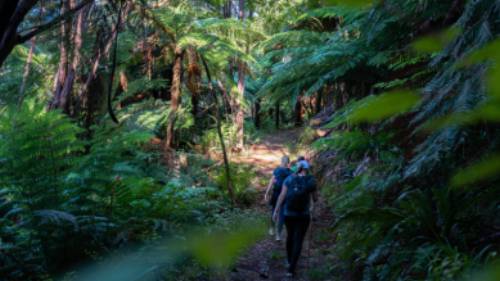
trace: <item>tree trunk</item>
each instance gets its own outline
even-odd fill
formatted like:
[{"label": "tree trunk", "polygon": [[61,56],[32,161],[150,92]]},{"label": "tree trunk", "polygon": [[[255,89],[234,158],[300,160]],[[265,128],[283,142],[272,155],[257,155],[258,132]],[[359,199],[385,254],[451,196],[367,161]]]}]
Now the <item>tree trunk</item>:
[{"label": "tree trunk", "polygon": [[345,82],[339,82],[341,83],[337,83],[335,94],[335,100],[334,105],[335,103],[335,109],[337,110],[341,108],[345,105],[344,99],[345,99],[346,92],[346,88],[347,86]]},{"label": "tree trunk", "polygon": [[323,103],[324,107],[329,107],[333,105],[334,103],[334,94],[335,84],[331,85],[327,85],[327,88],[326,86],[325,90],[322,100],[323,98]]},{"label": "tree trunk", "polygon": [[19,94],[18,107],[21,107],[24,100],[25,95],[24,94],[27,81],[29,77],[34,51],[36,44],[36,37],[35,37],[31,39],[31,44],[27,59],[25,65],[23,74],[23,78],[19,89]]},{"label": "tree trunk", "polygon": [[244,110],[242,104],[243,103],[245,86],[244,69],[243,63],[240,62],[238,72],[238,86],[237,95],[234,99],[234,120],[236,127],[236,146],[237,150],[241,151],[244,146]]},{"label": "tree trunk", "polygon": [[275,109],[275,125],[276,129],[279,129],[280,127],[280,103],[278,102],[276,102]]},{"label": "tree trunk", "polygon": [[217,79],[217,84],[220,91],[221,91],[223,102],[225,114],[230,114],[232,113],[232,109],[231,106],[232,106],[231,99],[228,94],[226,89],[222,81],[218,80]]},{"label": "tree trunk", "polygon": [[259,129],[261,124],[260,116],[261,98],[257,98],[254,105],[254,124],[257,129]]},{"label": "tree trunk", "polygon": [[223,7],[223,17],[226,18],[230,18],[232,15],[232,0],[226,0]]},{"label": "tree trunk", "polygon": [[170,92],[171,94],[170,106],[170,110],[169,115],[167,121],[167,125],[165,145],[164,146],[165,152],[170,152],[173,147],[175,139],[174,137],[175,131],[175,124],[177,117],[177,113],[179,106],[181,102],[181,92],[182,72],[182,68],[183,52],[181,46],[176,46],[175,51],[175,56],[171,86]]},{"label": "tree trunk", "polygon": [[[236,110],[235,114],[236,134],[236,141],[237,139],[236,147],[238,151],[243,150],[244,144],[244,110],[242,104],[244,99],[245,89],[245,67],[244,63],[240,61],[238,65],[238,96],[235,100],[235,106]],[[243,21],[244,19],[244,10],[245,0],[239,0],[239,19]]]},{"label": "tree trunk", "polygon": [[[87,137],[90,137],[91,133],[90,129],[93,122],[94,109],[92,105],[93,100],[98,99],[94,96],[98,93],[90,89],[97,78],[97,72],[99,68],[102,58],[108,56],[112,46],[113,41],[117,33],[116,29],[113,29],[110,36],[104,40],[101,33],[96,36],[96,41],[94,47],[95,52],[93,57],[89,64],[90,66],[90,71],[86,76],[85,82],[80,88],[78,95],[82,108],[82,112],[85,114],[84,119],[84,127],[87,133]],[[93,97],[89,94],[92,92],[95,93]]]},{"label": "tree trunk", "polygon": [[191,102],[192,108],[191,112],[196,121],[198,119],[199,111],[199,102],[200,90],[201,72],[198,65],[198,58],[195,50],[192,46],[187,49],[188,65],[188,72],[187,70],[188,77],[187,82],[187,86],[191,93]]},{"label": "tree trunk", "polygon": [[228,192],[230,198],[233,204],[235,203],[235,197],[233,187],[233,185],[230,168],[230,164],[228,159],[227,152],[222,131],[221,124],[221,119],[218,99],[215,93],[213,86],[213,82],[211,76],[210,71],[206,62],[202,55],[201,57],[202,62],[205,69],[208,80],[210,92],[215,104],[215,112],[216,124],[217,132],[221,147],[223,155],[224,164],[226,176],[226,188]]},{"label": "tree trunk", "polygon": [[[77,73],[78,66],[80,65],[81,57],[80,51],[83,45],[83,38],[82,34],[85,25],[86,11],[84,8],[79,14],[75,23],[75,33],[73,39],[73,55],[72,61],[69,67],[67,75],[61,95],[61,101],[60,108],[62,108],[65,113],[70,114],[70,106],[72,102],[72,94],[73,88]],[[70,2],[71,9],[75,5],[74,0]]]},{"label": "tree trunk", "polygon": [[240,20],[243,20],[245,15],[244,13],[245,7],[245,0],[239,0],[239,15],[238,15]]},{"label": "tree trunk", "polygon": [[[69,43],[70,31],[71,23],[67,21],[60,25],[60,39],[59,46],[60,54],[58,70],[55,78],[53,92],[53,98],[49,107],[51,109],[64,108],[63,99],[62,95],[69,68],[68,64],[69,58]],[[60,15],[64,14],[72,7],[70,7],[73,3],[73,1],[67,1],[61,0],[61,8]]]},{"label": "tree trunk", "polygon": [[295,118],[294,119],[295,125],[296,127],[300,127],[302,124],[302,95],[299,95],[296,100],[294,114]]},{"label": "tree trunk", "polygon": [[[221,147],[223,155],[224,164],[226,177],[226,188],[228,192],[230,198],[233,204],[235,203],[235,195],[234,193],[229,161],[222,131],[222,125],[219,102],[213,87],[213,83],[209,68],[203,56],[204,55],[200,55],[201,60],[205,69],[208,80],[210,93],[215,103],[215,109],[216,125],[217,133]],[[222,94],[222,98],[226,113],[227,114],[232,105],[231,100],[229,96],[223,83],[219,79],[217,82]],[[223,18],[231,18],[231,8],[232,0],[226,0],[224,4],[223,11]],[[231,68],[228,70],[231,71]]]},{"label": "tree trunk", "polygon": [[321,112],[322,108],[323,95],[327,88],[328,87],[323,87],[323,89],[319,91],[318,92],[315,101],[315,114],[319,114]]}]

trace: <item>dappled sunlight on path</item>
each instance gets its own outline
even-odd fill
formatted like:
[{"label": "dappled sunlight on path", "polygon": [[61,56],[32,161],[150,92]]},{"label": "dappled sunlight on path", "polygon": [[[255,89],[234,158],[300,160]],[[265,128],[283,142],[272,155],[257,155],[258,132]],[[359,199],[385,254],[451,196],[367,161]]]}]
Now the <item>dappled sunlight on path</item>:
[{"label": "dappled sunlight on path", "polygon": [[[280,164],[281,157],[285,155],[289,155],[292,153],[287,146],[293,146],[297,144],[297,141],[301,131],[300,129],[293,129],[289,130],[285,130],[274,133],[271,135],[264,136],[263,139],[255,143],[247,145],[247,149],[240,154],[232,155],[230,158],[232,163],[252,165],[257,172],[258,176],[270,177],[273,170],[275,168]],[[265,186],[256,185],[256,188],[262,190]]]}]

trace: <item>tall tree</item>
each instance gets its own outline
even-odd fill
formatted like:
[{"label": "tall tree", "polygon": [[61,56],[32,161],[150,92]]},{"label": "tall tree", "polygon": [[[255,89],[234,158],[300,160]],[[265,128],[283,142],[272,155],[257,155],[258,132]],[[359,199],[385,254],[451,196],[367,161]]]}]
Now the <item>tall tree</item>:
[{"label": "tall tree", "polygon": [[[238,76],[237,93],[238,95],[235,99],[235,105],[234,120],[236,127],[236,138],[237,140],[236,147],[238,150],[242,150],[244,146],[244,122],[245,114],[244,109],[242,104],[243,102],[245,91],[245,64],[242,60],[238,60]],[[245,0],[239,0],[239,10],[238,17],[241,21],[245,21]],[[244,46],[244,47],[248,53],[248,46]]]},{"label": "tall tree", "polygon": [[194,47],[190,45],[186,51],[188,59],[188,67],[187,72],[188,76],[187,83],[187,87],[191,93],[191,103],[192,109],[191,111],[193,116],[197,121],[199,113],[199,105],[201,81],[201,73],[200,69],[198,65],[198,59],[196,51]]},{"label": "tall tree", "polygon": [[[31,65],[32,63],[36,45],[36,36],[34,36],[30,41],[30,47],[27,59],[25,65],[23,73],[23,76],[21,84],[19,88],[19,95],[18,106],[20,107],[22,104],[25,96],[25,92],[26,84],[27,84],[31,69]],[[41,0],[40,3],[38,19],[39,23],[42,21],[45,9],[43,0]]]},{"label": "tall tree", "polygon": [[[63,90],[67,75],[68,70],[69,54],[70,43],[71,29],[71,23],[68,19],[61,24],[60,29],[59,52],[59,64],[57,72],[55,78],[53,92],[53,98],[50,103],[49,108],[53,109],[57,108],[65,110],[65,106],[62,95]],[[74,3],[74,1],[69,1],[61,0],[61,6],[60,15],[65,14],[71,7]]]},{"label": "tall tree", "polygon": [[165,146],[166,151],[170,150],[173,146],[174,142],[175,130],[175,123],[177,119],[178,110],[181,102],[181,89],[183,66],[183,62],[184,50],[180,46],[176,46],[174,53],[174,59],[173,72],[170,91],[171,94],[170,109],[169,115],[167,120],[167,124]]},{"label": "tall tree", "polygon": [[302,94],[298,95],[295,102],[294,115],[294,123],[297,127],[301,126],[303,122],[302,117],[303,109],[302,98]]},{"label": "tall tree", "polygon": [[[60,106],[65,112],[69,113],[69,107],[71,102],[72,96],[72,92],[76,77],[78,68],[80,64],[81,60],[81,51],[83,44],[83,30],[86,25],[86,21],[87,9],[83,9],[83,10],[79,12],[77,19],[72,30],[74,30],[73,39],[73,49],[72,60],[70,64],[68,61],[68,70],[67,74],[66,79],[60,95],[61,97],[61,102]],[[74,5],[74,0],[69,1]]]}]

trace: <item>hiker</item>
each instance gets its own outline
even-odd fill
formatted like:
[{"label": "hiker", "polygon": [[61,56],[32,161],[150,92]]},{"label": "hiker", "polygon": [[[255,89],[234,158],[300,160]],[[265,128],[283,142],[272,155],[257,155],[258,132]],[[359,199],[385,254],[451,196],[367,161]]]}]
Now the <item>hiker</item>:
[{"label": "hiker", "polygon": [[282,208],[283,209],[284,221],[287,231],[287,237],[286,244],[288,267],[287,276],[294,276],[299,257],[301,253],[303,242],[311,220],[311,199],[315,202],[317,201],[316,182],[312,175],[310,175],[310,166],[307,161],[303,160],[298,162],[296,173],[289,176],[283,184],[273,216],[274,220],[278,219]]},{"label": "hiker", "polygon": [[298,163],[301,161],[306,161],[304,156],[298,156],[297,160],[293,161],[292,162],[290,166],[292,167],[290,168],[292,172],[292,173],[296,173],[297,171]]},{"label": "hiker", "polygon": [[[290,161],[289,157],[285,155],[281,158],[281,162],[280,166],[273,171],[273,175],[268,185],[264,198],[265,202],[269,202],[271,209],[271,226],[269,230],[269,235],[276,235],[276,241],[281,241],[281,235],[283,227],[283,215],[281,211],[280,216],[278,216],[278,220],[273,220],[272,216],[273,216],[278,198],[280,194],[283,183],[288,176],[292,174],[291,170],[289,168]],[[269,193],[272,191],[271,197],[269,199]]]}]

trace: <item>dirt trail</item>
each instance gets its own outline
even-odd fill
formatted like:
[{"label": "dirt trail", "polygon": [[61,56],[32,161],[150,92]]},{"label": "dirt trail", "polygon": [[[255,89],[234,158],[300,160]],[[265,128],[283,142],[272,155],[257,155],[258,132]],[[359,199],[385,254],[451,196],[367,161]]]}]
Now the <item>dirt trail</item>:
[{"label": "dirt trail", "polygon": [[[332,280],[331,276],[327,276],[324,272],[327,267],[325,256],[325,250],[333,243],[332,235],[325,235],[332,220],[330,215],[320,202],[315,210],[316,218],[312,221],[312,226],[305,241],[298,269],[298,276],[292,279],[285,276],[286,270],[285,262],[286,258],[285,241],[275,241],[273,236],[268,236],[249,249],[238,261],[230,276],[231,281],[246,281],[269,280],[273,281],[292,280],[304,281],[323,280]],[[287,144],[297,142],[300,130],[285,130],[265,137],[257,143],[251,145],[247,151],[236,157],[231,157],[231,162],[254,165],[260,177],[270,178],[272,171],[280,162],[280,158],[285,154],[290,155]],[[254,207],[268,216],[270,211],[268,206],[262,200]],[[266,187],[261,185],[256,186],[263,197]]]}]

